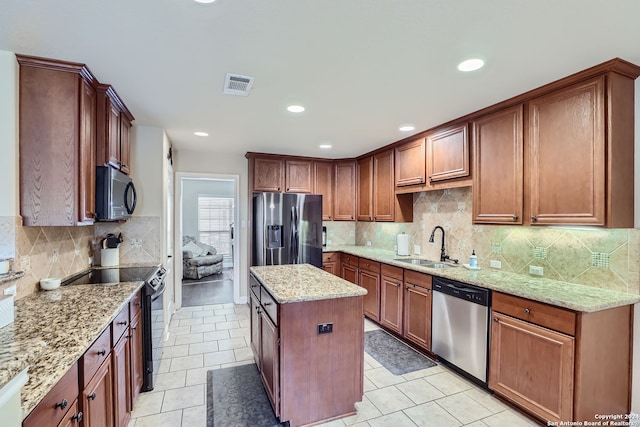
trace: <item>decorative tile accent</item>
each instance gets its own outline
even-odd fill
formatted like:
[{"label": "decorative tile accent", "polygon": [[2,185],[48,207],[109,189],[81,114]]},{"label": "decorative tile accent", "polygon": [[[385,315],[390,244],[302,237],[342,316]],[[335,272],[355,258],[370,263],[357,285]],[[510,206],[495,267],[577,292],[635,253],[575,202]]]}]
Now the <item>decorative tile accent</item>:
[{"label": "decorative tile accent", "polygon": [[502,251],[501,244],[499,243],[492,243],[491,246],[491,253],[496,254],[500,254]]},{"label": "decorative tile accent", "polygon": [[592,254],[591,261],[591,265],[594,267],[603,267],[608,268],[609,266],[609,254],[607,253],[597,252],[593,252]]},{"label": "decorative tile accent", "polygon": [[547,259],[547,248],[543,247],[534,247],[534,258],[537,259]]}]

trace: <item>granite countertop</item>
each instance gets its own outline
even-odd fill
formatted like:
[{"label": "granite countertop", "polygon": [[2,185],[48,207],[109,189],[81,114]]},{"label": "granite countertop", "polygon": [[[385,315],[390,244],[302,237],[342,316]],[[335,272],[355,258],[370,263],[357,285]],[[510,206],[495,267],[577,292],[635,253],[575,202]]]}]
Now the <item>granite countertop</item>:
[{"label": "granite countertop", "polygon": [[363,288],[353,284],[321,269],[308,264],[296,264],[294,265],[259,266],[251,267],[251,271],[255,276],[265,287],[278,303],[288,303],[339,298],[367,295],[367,291]]},{"label": "granite countertop", "polygon": [[29,379],[21,391],[23,418],[27,416],[68,370],[84,353],[100,334],[112,321],[116,315],[142,286],[144,282],[120,282],[122,283],[91,285],[67,285],[52,291],[40,291],[16,301],[15,306],[16,317],[14,323],[0,330],[0,387],[9,382],[15,375],[28,366]]},{"label": "granite countertop", "polygon": [[324,252],[342,252],[400,267],[454,280],[529,299],[581,312],[593,312],[640,302],[640,296],[636,295],[543,278],[519,274],[496,269],[486,268],[479,270],[469,270],[462,266],[451,268],[432,268],[415,265],[395,260],[401,258],[420,258],[416,256],[398,257],[393,251],[378,249],[370,247],[345,245],[322,248]]}]

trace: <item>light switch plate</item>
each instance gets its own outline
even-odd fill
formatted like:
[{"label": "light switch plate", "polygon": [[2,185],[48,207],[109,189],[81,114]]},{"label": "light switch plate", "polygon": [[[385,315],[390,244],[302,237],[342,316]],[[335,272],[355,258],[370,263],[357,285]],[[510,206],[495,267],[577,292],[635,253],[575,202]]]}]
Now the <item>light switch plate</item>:
[{"label": "light switch plate", "polygon": [[414,254],[419,255],[421,254],[421,246],[419,245],[414,245]]},{"label": "light switch plate", "polygon": [[14,299],[13,295],[0,298],[0,329],[14,322],[15,313],[14,306]]}]

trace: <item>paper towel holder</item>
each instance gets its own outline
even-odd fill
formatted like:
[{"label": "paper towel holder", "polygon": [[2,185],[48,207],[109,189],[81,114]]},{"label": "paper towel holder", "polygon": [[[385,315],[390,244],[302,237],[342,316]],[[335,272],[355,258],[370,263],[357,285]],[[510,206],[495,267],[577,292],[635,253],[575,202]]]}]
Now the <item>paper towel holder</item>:
[{"label": "paper towel holder", "polygon": [[398,256],[406,256],[410,255],[409,250],[409,236],[407,233],[403,232],[397,234],[397,238],[396,251]]}]

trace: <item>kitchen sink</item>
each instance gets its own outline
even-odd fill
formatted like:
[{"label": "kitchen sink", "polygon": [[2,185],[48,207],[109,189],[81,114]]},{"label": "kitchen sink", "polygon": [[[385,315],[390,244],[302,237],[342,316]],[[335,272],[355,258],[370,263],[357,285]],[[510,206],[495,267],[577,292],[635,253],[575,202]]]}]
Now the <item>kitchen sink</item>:
[{"label": "kitchen sink", "polygon": [[426,259],[414,258],[396,258],[395,261],[403,262],[415,265],[432,268],[447,268],[458,267],[458,264],[447,263],[436,261]]}]

